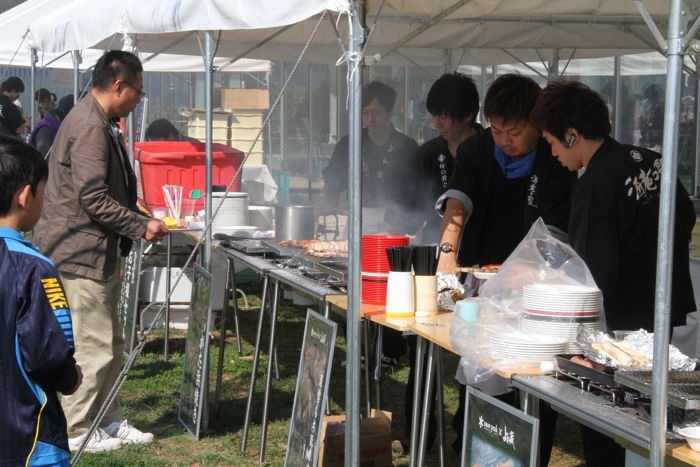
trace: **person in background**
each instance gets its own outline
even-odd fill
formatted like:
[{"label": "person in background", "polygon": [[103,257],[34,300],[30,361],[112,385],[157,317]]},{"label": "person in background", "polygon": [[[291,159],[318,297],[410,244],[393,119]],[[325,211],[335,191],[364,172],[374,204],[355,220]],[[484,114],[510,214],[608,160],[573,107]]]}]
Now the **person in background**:
[{"label": "person in background", "polygon": [[[564,238],[569,219],[571,189],[576,177],[553,159],[548,145],[530,121],[530,115],[541,89],[531,78],[509,73],[496,79],[488,89],[484,103],[484,113],[491,127],[480,131],[459,146],[453,174],[445,192],[438,200],[437,208],[444,211],[440,234],[441,252],[437,271],[453,274],[458,264],[462,266],[502,264],[523,238],[536,220],[541,217],[552,232]],[[540,403],[540,465],[546,465],[550,455],[557,414],[546,404]],[[475,387],[512,405],[517,405],[517,398],[505,379],[495,375]],[[463,384],[460,388],[460,406],[453,420],[453,426],[458,433],[462,433],[466,388]],[[461,449],[461,435],[453,447],[457,450]],[[462,383],[466,382],[459,370],[456,378]]]},{"label": "person in background", "polygon": [[50,111],[56,108],[56,104],[57,96],[45,88],[41,88],[35,91],[35,100],[37,104],[38,112],[41,119]]},{"label": "person in background", "polygon": [[22,114],[21,111],[14,103],[24,91],[25,87],[21,79],[17,77],[11,77],[0,84],[0,134],[17,138],[21,135],[27,125],[27,121]]},{"label": "person in background", "polygon": [[[441,218],[435,211],[435,202],[446,190],[453,171],[458,146],[483,128],[475,121],[479,111],[479,95],[474,81],[465,75],[456,72],[442,75],[431,87],[427,95],[426,106],[432,117],[433,124],[440,135],[420,146],[418,156],[419,164],[416,168],[419,172],[417,186],[420,187],[419,193],[420,199],[415,207],[415,216],[425,221],[421,237],[423,243],[436,243],[439,239]],[[409,335],[406,340],[409,348],[410,370],[405,392],[405,437],[401,442],[404,451],[408,451],[411,431],[414,385],[416,342],[416,335]],[[435,392],[433,392],[429,424],[428,447],[432,446],[436,437],[435,402]]]},{"label": "person in background", "polygon": [[[391,121],[397,93],[389,86],[378,81],[373,81],[362,88],[362,121],[364,126],[361,137],[362,179],[362,191],[361,196],[363,213],[362,234],[376,234],[382,232],[401,235],[414,233],[419,227],[416,216],[411,215],[414,208],[417,191],[413,183],[417,157],[418,145],[414,140],[396,130]],[[349,163],[349,141],[346,135],[336,144],[329,164],[323,171],[324,184],[322,193],[329,206],[337,206],[341,195],[347,191]],[[398,366],[398,360],[406,351],[406,341],[400,332],[383,327],[383,362],[391,366]]]},{"label": "person in background", "polygon": [[[572,247],[586,263],[597,285],[603,294],[606,323],[611,330],[633,330],[641,328],[653,332],[656,282],[656,261],[660,187],[662,159],[660,154],[640,147],[621,144],[609,136],[611,129],[608,109],[600,95],[585,85],[577,82],[556,81],[550,83],[540,95],[533,113],[533,121],[551,146],[552,154],[565,167],[573,172],[586,168],[573,187],[571,214],[568,231]],[[692,202],[682,184],[677,180],[670,320],[672,327],[685,324],[686,314],[696,310],[689,268],[689,243],[696,218]],[[610,438],[582,425],[584,452],[587,466],[624,465],[625,450]]]},{"label": "person in background", "polygon": [[0,356],[0,370],[3,376],[0,380],[0,411],[4,420],[0,427],[0,465],[42,466],[51,465],[68,467],[70,458],[65,417],[61,409],[57,393],[72,394],[81,385],[82,373],[74,358],[74,341],[69,306],[57,270],[50,260],[37,252],[31,243],[23,239],[21,232],[32,231],[41,213],[48,168],[42,156],[30,146],[15,139],[0,136],[0,278]]},{"label": "person in background", "polygon": [[29,142],[45,156],[46,156],[52,145],[61,123],[73,106],[74,98],[71,93],[60,100],[57,108],[48,111],[40,121],[35,126],[30,135]]},{"label": "person in background", "polygon": [[[363,234],[375,234],[384,230],[394,234],[414,233],[418,226],[409,214],[415,205],[415,188],[412,183],[415,168],[418,145],[414,140],[396,130],[391,121],[397,93],[390,87],[378,81],[374,81],[364,86],[362,92],[362,119],[364,127],[362,133],[362,184]],[[341,194],[347,191],[348,173],[348,137],[344,136],[336,145],[329,163],[323,171],[324,184],[322,193],[331,206],[337,206]]]},{"label": "person in background", "polygon": [[[46,202],[34,234],[34,240],[44,254],[53,260],[60,273],[71,308],[71,316],[78,331],[75,336],[76,359],[84,370],[85,378],[82,386],[75,394],[63,397],[61,401],[68,423],[69,445],[72,451],[77,449],[86,437],[96,414],[103,405],[121,370],[124,340],[116,309],[121,283],[119,269],[120,257],[127,256],[134,241],[143,238],[151,242],[160,241],[169,232],[162,221],[144,216],[136,209],[137,191],[136,180],[117,121],[129,115],[140,101],[142,94],[142,64],[132,52],[106,51],[97,62],[93,72],[93,88],[70,112],[58,130],[49,164],[49,176],[46,188]],[[153,441],[153,434],[140,432],[124,419],[119,399],[115,399],[104,415],[102,427],[98,428],[87,441],[86,449],[91,452],[117,449],[125,443],[147,443]]]},{"label": "person in background", "polygon": [[182,141],[199,142],[199,140],[183,135],[169,120],[162,118],[164,119],[157,119],[150,124],[146,130],[145,137],[146,141]]},{"label": "person in background", "polygon": [[439,241],[441,218],[435,211],[435,202],[445,191],[451,178],[459,145],[483,128],[475,121],[479,111],[479,96],[474,80],[457,72],[443,75],[431,86],[426,99],[426,106],[432,117],[433,124],[439,135],[419,147],[420,174],[419,185],[423,198],[419,206],[421,214],[425,216],[426,224],[422,233],[423,243],[434,243]]}]

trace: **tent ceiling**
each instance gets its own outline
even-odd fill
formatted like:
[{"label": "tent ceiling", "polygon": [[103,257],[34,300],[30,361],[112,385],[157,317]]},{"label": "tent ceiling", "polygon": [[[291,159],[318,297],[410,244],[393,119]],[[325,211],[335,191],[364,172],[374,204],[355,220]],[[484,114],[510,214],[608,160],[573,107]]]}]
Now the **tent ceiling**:
[{"label": "tent ceiling", "polygon": [[[473,0],[387,0],[366,51],[369,56],[381,53],[381,65],[455,66],[461,64],[485,65],[549,59],[556,48],[560,58],[568,58],[574,50],[574,58],[589,58],[651,51],[658,47],[632,0]],[[56,52],[86,47],[121,48],[126,32],[141,53],[164,52],[201,56],[201,41],[194,29],[218,29],[217,56],[235,57],[245,53],[246,57],[293,61],[311,33],[321,10],[344,10],[342,0],[321,0],[295,1],[266,0],[253,4],[244,0],[245,8],[237,8],[225,0],[170,0],[146,3],[136,0],[106,3],[105,9],[92,6],[99,0],[74,0],[52,14],[39,19],[31,25],[31,43],[40,50]],[[305,58],[307,62],[334,63],[342,53],[330,17],[321,27]],[[664,34],[669,0],[644,0],[645,4]],[[437,24],[404,43],[393,53],[394,45],[424,26],[433,16],[453,6],[454,10]],[[341,37],[347,38],[347,17],[334,14]],[[371,27],[381,0],[370,0],[367,22]],[[256,50],[255,45],[272,36],[276,36]]]}]

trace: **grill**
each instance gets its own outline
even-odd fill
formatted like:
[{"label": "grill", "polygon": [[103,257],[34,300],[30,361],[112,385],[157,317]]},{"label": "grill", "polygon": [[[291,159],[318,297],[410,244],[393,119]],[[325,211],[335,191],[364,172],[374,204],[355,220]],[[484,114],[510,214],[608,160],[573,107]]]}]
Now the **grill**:
[{"label": "grill", "polygon": [[[700,371],[691,371],[687,372],[677,371],[670,371],[668,374],[668,383],[667,387],[668,399],[668,403],[682,409],[700,409]],[[639,391],[643,393],[650,394],[652,390],[652,375],[651,371],[617,371],[615,374],[615,381],[621,384]]]},{"label": "grill", "polygon": [[[563,354],[556,357],[558,362],[559,370],[554,374],[557,379],[569,380],[583,390],[598,395],[620,409],[632,414],[647,422],[651,421],[651,398],[647,395],[651,393],[651,371],[615,371],[607,366],[603,372],[570,361],[575,354]],[[667,429],[671,430],[675,426],[700,423],[700,410],[694,410],[700,407],[700,371],[687,372],[671,371],[669,375],[668,396]]]},{"label": "grill", "polygon": [[214,237],[219,240],[221,245],[250,255],[262,255],[265,261],[272,265],[303,277],[312,281],[317,285],[328,287],[342,293],[347,293],[347,258],[323,258],[305,254],[305,248],[286,245],[280,245],[278,241],[270,240],[249,239],[232,237],[226,235],[218,234]]}]

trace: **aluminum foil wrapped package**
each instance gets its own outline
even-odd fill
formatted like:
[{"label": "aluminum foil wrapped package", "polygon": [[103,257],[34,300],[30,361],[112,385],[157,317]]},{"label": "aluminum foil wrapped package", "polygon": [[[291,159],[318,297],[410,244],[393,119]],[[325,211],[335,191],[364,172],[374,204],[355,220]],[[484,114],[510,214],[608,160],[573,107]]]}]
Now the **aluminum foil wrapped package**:
[{"label": "aluminum foil wrapped package", "polygon": [[[585,356],[596,362],[616,368],[635,370],[651,370],[653,357],[653,333],[649,333],[643,329],[632,332],[619,333],[618,337],[623,339],[617,340],[602,332],[588,329],[580,329],[578,335],[578,343],[581,347]],[[669,345],[669,370],[684,371],[691,371],[695,369],[697,361],[681,352],[674,345]]]},{"label": "aluminum foil wrapped package", "polygon": [[456,275],[437,272],[438,290],[438,305],[442,308],[453,310],[455,302],[463,298],[465,291],[463,284],[461,283]]},{"label": "aluminum foil wrapped package", "polygon": [[[653,356],[653,340],[654,334],[650,333],[643,329],[628,334],[624,337],[623,342],[627,343],[631,348],[652,358]],[[669,354],[669,370],[686,371],[693,371],[698,361],[682,353],[679,349],[672,345],[669,345],[668,356]]]}]

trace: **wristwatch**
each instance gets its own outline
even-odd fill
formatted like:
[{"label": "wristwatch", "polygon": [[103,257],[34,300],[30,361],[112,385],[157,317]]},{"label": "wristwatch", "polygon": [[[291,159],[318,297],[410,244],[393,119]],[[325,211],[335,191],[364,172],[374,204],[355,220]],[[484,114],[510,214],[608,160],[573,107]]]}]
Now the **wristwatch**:
[{"label": "wristwatch", "polygon": [[456,249],[455,246],[448,242],[447,242],[440,244],[440,248],[441,252],[448,253],[453,252],[451,253],[456,253]]}]

